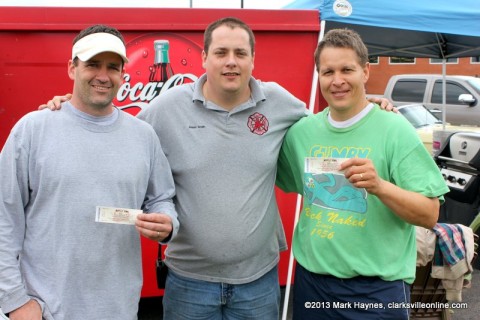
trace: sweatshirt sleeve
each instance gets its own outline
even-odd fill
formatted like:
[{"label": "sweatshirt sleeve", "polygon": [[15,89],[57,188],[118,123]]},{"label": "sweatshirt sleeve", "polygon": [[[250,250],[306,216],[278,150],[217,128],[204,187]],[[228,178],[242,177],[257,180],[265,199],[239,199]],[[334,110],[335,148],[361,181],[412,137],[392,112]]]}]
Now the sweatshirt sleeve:
[{"label": "sweatshirt sleeve", "polygon": [[22,277],[19,266],[19,256],[23,247],[25,228],[25,208],[29,200],[28,175],[28,162],[29,156],[25,146],[29,145],[24,141],[28,136],[23,122],[18,122],[6,142],[0,156],[0,269],[0,306],[3,312],[9,313],[31,300],[23,284]]},{"label": "sweatshirt sleeve", "polygon": [[173,202],[173,198],[175,195],[175,187],[170,166],[166,157],[161,147],[158,136],[152,131],[152,139],[151,137],[153,152],[151,162],[152,163],[149,181],[146,195],[143,206],[143,210],[150,213],[164,213],[170,216],[172,220],[173,230],[170,239],[174,237],[178,231],[179,225],[177,213]]}]

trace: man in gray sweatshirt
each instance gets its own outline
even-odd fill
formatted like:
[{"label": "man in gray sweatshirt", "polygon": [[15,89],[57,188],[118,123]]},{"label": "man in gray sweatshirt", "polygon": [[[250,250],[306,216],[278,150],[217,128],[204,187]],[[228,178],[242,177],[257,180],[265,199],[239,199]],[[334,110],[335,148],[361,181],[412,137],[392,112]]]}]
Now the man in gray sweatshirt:
[{"label": "man in gray sweatshirt", "polygon": [[[170,168],[154,130],[147,124],[115,108],[111,103],[123,79],[124,65],[128,61],[124,41],[118,30],[107,26],[96,25],[82,31],[75,39],[68,67],[68,75],[74,82],[72,99],[58,112],[44,110],[27,114],[14,127],[0,155],[0,308],[14,320],[20,319],[77,320],[91,319],[136,320],[142,282],[140,234],[158,242],[175,235],[179,225],[172,200],[175,190]],[[132,209],[143,209],[148,215]]]}]

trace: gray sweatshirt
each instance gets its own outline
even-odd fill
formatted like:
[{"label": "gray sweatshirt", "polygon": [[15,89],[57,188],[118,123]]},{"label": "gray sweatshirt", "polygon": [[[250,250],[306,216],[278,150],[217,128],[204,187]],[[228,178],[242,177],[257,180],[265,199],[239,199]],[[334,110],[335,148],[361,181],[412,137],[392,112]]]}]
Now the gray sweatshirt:
[{"label": "gray sweatshirt", "polygon": [[42,306],[44,319],[68,320],[103,319],[136,319],[142,283],[140,236],[133,226],[95,222],[95,206],[108,206],[126,208],[142,208],[148,212],[165,212],[172,217],[176,234],[178,223],[173,203],[174,187],[170,169],[155,133],[149,125],[124,112],[118,112],[118,118],[112,123],[102,125],[79,116],[78,112],[67,102],[60,111],[52,112],[48,110],[32,112],[21,119],[14,127],[0,155],[0,306],[4,312],[9,312],[21,306],[31,298],[37,299]]},{"label": "gray sweatshirt", "polygon": [[250,79],[251,99],[229,112],[211,102],[206,102],[201,90],[207,76],[205,74],[194,83],[172,88],[152,101],[147,109],[143,110],[138,116],[152,125],[159,137],[172,170],[176,188],[175,204],[179,216],[180,228],[177,237],[171,240],[166,250],[166,264],[176,273],[193,279],[234,284],[247,283],[256,280],[275,267],[279,259],[279,250],[287,249],[285,237],[277,206],[274,187],[278,154],[287,129],[306,113],[305,104],[274,82],[263,83],[254,79]]}]

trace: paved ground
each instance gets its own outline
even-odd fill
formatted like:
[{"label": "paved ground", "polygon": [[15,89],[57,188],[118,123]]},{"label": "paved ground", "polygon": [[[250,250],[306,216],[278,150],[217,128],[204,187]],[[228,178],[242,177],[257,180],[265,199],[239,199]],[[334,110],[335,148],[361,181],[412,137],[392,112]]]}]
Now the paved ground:
[{"label": "paved ground", "polygon": [[452,316],[452,319],[457,320],[472,320],[480,318],[480,270],[475,269],[473,273],[472,280],[472,287],[463,290],[463,302],[467,303],[467,309],[459,309],[455,310]]},{"label": "paved ground", "polygon": [[[467,308],[454,310],[452,317],[453,320],[474,320],[480,318],[480,270],[475,269],[473,275],[471,288],[463,289],[463,302],[467,303]],[[162,313],[161,298],[150,298],[148,299],[142,299],[139,310],[139,320],[162,320]],[[291,315],[287,318],[291,320]],[[284,289],[282,289],[282,294],[284,293]],[[291,303],[291,294],[290,296],[290,305]],[[292,311],[290,307],[288,311]],[[282,304],[283,302],[283,296],[282,298]]]}]

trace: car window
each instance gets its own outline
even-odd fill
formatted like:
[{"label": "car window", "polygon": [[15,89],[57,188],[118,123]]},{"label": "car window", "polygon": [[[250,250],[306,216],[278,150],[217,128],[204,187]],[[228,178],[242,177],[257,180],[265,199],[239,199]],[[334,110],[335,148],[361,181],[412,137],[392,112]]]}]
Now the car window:
[{"label": "car window", "polygon": [[[457,83],[446,81],[446,104],[462,104],[458,100],[459,94],[467,94],[471,93],[461,85]],[[431,99],[431,103],[437,103],[442,104],[442,80],[435,80],[434,86]]]},{"label": "car window", "polygon": [[410,79],[408,80],[400,80],[396,83],[392,92],[392,98],[394,101],[413,102],[422,102],[426,89],[426,84],[427,84],[426,80],[416,79]]},{"label": "car window", "polygon": [[441,121],[434,116],[431,112],[422,105],[418,104],[419,105],[406,105],[399,108],[399,112],[406,117],[409,122],[417,129],[422,127],[429,126],[435,124],[441,123]]},{"label": "car window", "polygon": [[473,89],[474,90],[478,93],[480,94],[480,78],[469,78],[467,81]]}]

